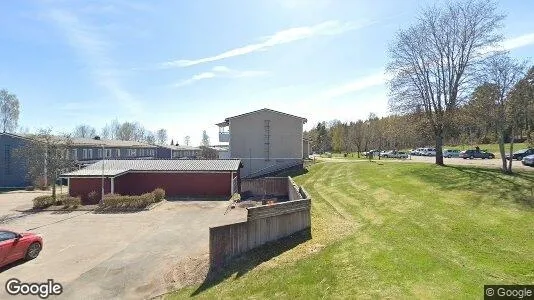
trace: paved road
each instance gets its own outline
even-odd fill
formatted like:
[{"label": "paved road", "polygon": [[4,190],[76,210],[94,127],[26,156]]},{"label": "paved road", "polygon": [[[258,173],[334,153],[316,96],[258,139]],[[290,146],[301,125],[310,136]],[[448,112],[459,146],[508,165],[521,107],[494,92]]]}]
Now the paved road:
[{"label": "paved road", "polygon": [[[471,159],[451,158],[444,158],[444,163],[451,165],[466,165],[479,166],[491,168],[500,168],[502,164],[502,159],[477,159],[469,160]],[[386,162],[404,162],[431,163],[435,163],[435,157],[412,156],[411,158],[407,159],[382,159],[379,161]],[[368,160],[362,159],[338,158],[327,158],[317,157],[316,159],[320,161],[339,162],[365,162]],[[534,167],[525,166],[519,161],[513,161],[513,170],[530,171],[534,171]],[[374,161],[378,161],[378,159],[374,159]]]},{"label": "paved road", "polygon": [[[0,273],[0,284],[3,285],[6,280],[14,277],[26,282],[45,282],[50,278],[64,285],[64,293],[57,299],[142,299],[165,292],[169,283],[164,277],[179,262],[189,257],[205,256],[208,251],[208,227],[246,220],[245,210],[237,209],[225,214],[228,201],[192,201],[190,202],[165,202],[151,211],[123,214],[96,214],[84,212],[75,212],[64,214],[49,212],[43,212],[9,220],[0,226],[23,231],[29,228],[41,227],[32,231],[43,235],[45,245],[41,254],[36,260],[14,265]],[[27,201],[34,196],[16,196],[8,194],[0,194],[0,215],[12,214],[11,208],[20,206],[23,197]],[[4,299],[7,295],[2,287],[0,299]]]}]

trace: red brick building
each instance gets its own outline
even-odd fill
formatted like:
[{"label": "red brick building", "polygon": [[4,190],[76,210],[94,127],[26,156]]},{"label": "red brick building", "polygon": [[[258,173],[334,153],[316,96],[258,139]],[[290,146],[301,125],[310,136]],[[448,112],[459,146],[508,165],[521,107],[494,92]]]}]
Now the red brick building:
[{"label": "red brick building", "polygon": [[[69,191],[70,196],[81,196],[83,204],[96,204],[101,197],[102,181],[104,185],[104,194],[111,193],[125,195],[138,195],[152,191],[157,188],[162,188],[166,191],[166,195],[171,197],[188,196],[215,197],[229,196],[238,191],[240,179],[240,172],[241,164],[240,160],[103,160],[82,169],[61,175],[68,179]],[[88,194],[93,191],[99,196],[92,203],[88,198]]]}]

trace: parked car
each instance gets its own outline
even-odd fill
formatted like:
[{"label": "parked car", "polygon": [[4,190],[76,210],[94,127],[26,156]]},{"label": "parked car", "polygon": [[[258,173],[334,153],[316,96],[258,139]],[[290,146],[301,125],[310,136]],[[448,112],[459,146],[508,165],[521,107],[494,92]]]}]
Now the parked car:
[{"label": "parked car", "polygon": [[470,159],[478,158],[485,159],[491,159],[495,158],[495,155],[492,153],[484,151],[476,150],[464,150],[466,151],[462,151],[459,153],[459,157],[465,159],[469,158]]},{"label": "parked car", "polygon": [[36,234],[27,232],[19,233],[10,230],[0,229],[0,267],[2,267],[13,262],[23,259],[29,260],[34,259],[37,257],[42,249],[43,243],[42,237]]},{"label": "parked car", "polygon": [[[522,149],[517,151],[512,154],[512,159],[518,160],[522,160],[525,157],[534,154],[534,148],[530,148],[526,149]],[[510,160],[510,156],[509,154],[505,156],[507,160]]]},{"label": "parked car", "polygon": [[415,156],[419,156],[423,155],[424,149],[426,148],[419,148],[412,150],[410,153],[410,154]]},{"label": "parked car", "polygon": [[522,164],[526,166],[529,166],[534,167],[534,153],[533,155],[529,155],[524,157],[522,160]]},{"label": "parked car", "polygon": [[435,148],[422,148],[423,150],[421,151],[421,155],[424,156],[435,156],[436,154],[436,152]]},{"label": "parked car", "polygon": [[459,157],[460,151],[461,150],[453,149],[444,149],[443,152],[443,157],[451,158],[455,157]]},{"label": "parked car", "polygon": [[405,152],[401,152],[394,150],[390,151],[388,151],[380,155],[385,158],[404,158],[402,159],[408,158],[408,154]]},{"label": "parked car", "polygon": [[373,157],[378,156],[380,155],[380,151],[378,150],[371,150],[369,151],[364,153],[364,156],[368,157],[368,156],[372,155]]}]

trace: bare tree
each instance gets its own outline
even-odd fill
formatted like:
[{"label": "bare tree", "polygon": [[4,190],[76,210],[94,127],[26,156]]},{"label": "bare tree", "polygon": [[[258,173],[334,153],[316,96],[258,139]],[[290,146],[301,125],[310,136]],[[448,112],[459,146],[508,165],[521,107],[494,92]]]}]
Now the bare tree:
[{"label": "bare tree", "polygon": [[526,64],[510,58],[507,54],[502,53],[489,57],[486,61],[484,70],[485,77],[485,81],[495,86],[498,90],[495,100],[494,105],[499,146],[502,162],[502,169],[504,173],[512,173],[512,158],[507,163],[505,155],[505,140],[506,136],[510,136],[510,158],[513,152],[514,137],[517,123],[518,112],[523,108],[511,101],[510,92],[523,76]]},{"label": "bare tree", "polygon": [[190,144],[190,136],[185,136],[184,140],[184,144],[187,146],[191,145]]},{"label": "bare tree", "polygon": [[464,93],[470,89],[471,83],[477,72],[477,67],[490,49],[503,38],[495,32],[501,27],[504,16],[496,13],[496,4],[491,1],[474,0],[476,1],[447,2],[444,6],[435,6],[424,9],[419,15],[417,24],[399,32],[389,50],[391,60],[388,66],[387,70],[392,76],[388,83],[390,91],[390,107],[395,111],[403,113],[415,112],[418,108],[423,108],[426,117],[433,131],[436,145],[436,164],[443,165],[442,149],[444,134],[448,129],[455,112],[462,100]]},{"label": "bare tree", "polygon": [[16,95],[9,93],[7,90],[3,89],[0,92],[0,120],[2,128],[2,132],[14,132],[17,128],[20,111],[19,110],[19,101]]},{"label": "bare tree", "polygon": [[203,130],[202,137],[202,146],[207,147],[209,147],[210,143],[210,139],[206,131],[207,130]]},{"label": "bare tree", "polygon": [[167,143],[168,136],[167,131],[168,130],[161,128],[163,129],[159,129],[156,133],[156,139],[158,144],[163,145]]},{"label": "bare tree", "polygon": [[144,140],[146,143],[153,145],[155,145],[157,140],[156,135],[152,132],[148,131],[145,135]]},{"label": "bare tree", "polygon": [[50,129],[44,130],[42,129],[36,134],[28,136],[29,141],[15,151],[15,155],[25,160],[28,170],[28,176],[35,184],[42,180],[41,184],[45,186],[52,185],[52,196],[56,198],[56,181],[61,173],[72,170],[74,166],[74,160],[70,158],[69,150],[72,145],[72,141],[69,135],[53,136]]},{"label": "bare tree", "polygon": [[96,135],[96,129],[88,125],[84,124],[80,125],[78,125],[74,130],[72,135],[73,137],[84,138],[94,138]]}]

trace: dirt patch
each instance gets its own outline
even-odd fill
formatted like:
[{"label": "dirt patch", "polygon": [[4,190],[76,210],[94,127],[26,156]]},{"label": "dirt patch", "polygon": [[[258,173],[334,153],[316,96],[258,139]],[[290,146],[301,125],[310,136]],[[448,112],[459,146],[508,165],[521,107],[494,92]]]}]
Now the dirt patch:
[{"label": "dirt patch", "polygon": [[179,289],[184,287],[202,283],[208,274],[209,268],[209,254],[204,254],[196,257],[188,257],[173,264],[165,271],[163,276],[164,284],[168,291]]}]

